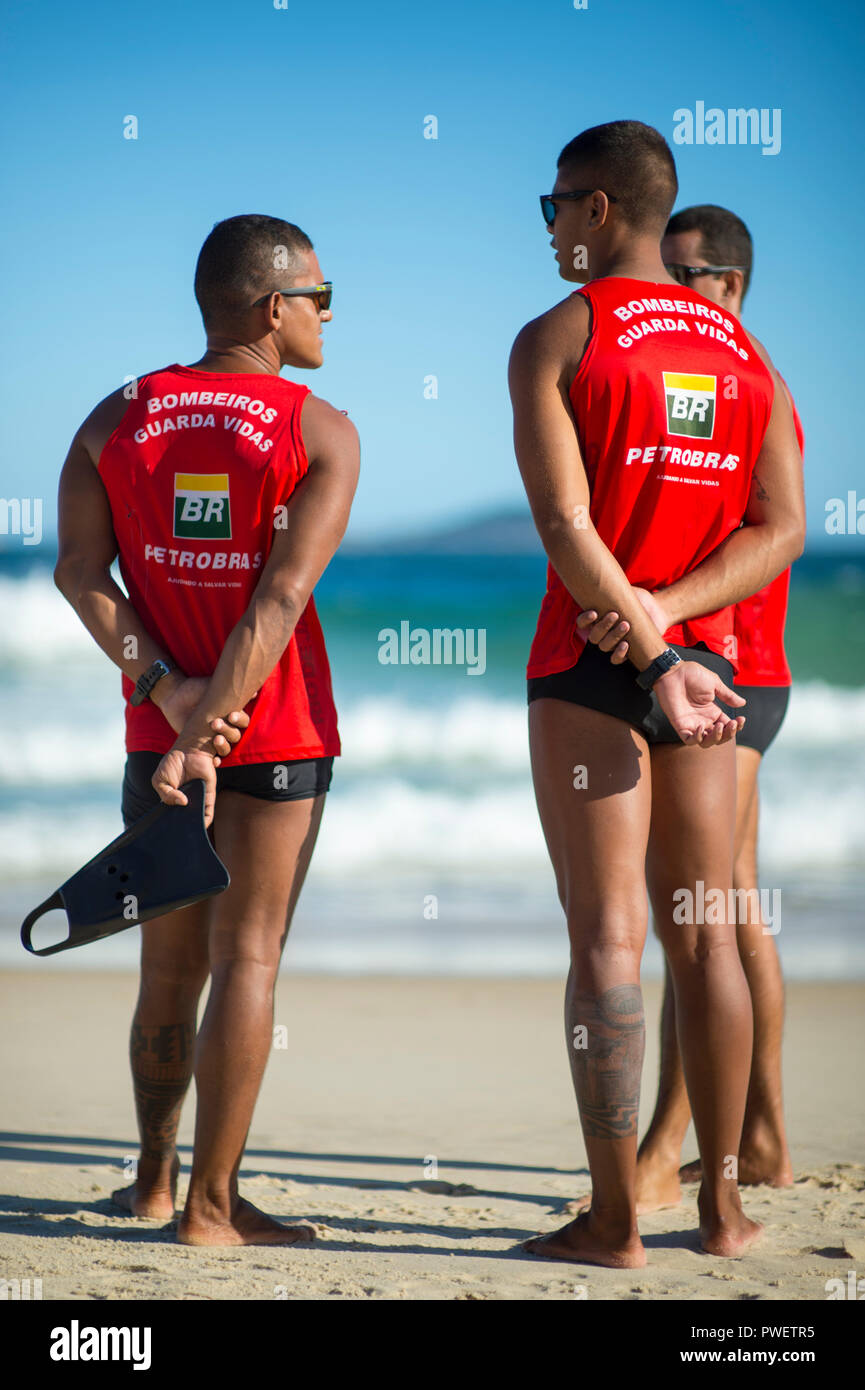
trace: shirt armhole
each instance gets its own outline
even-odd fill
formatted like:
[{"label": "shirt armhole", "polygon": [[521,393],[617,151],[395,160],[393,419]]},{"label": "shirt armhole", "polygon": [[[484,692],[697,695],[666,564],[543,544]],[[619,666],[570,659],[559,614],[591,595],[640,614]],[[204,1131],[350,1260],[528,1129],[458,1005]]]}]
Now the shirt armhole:
[{"label": "shirt armhole", "polygon": [[303,408],[307,400],[312,393],[309,387],[303,387],[303,394],[298,396],[292,413],[291,427],[292,442],[297,462],[297,481],[299,482],[309,472],[309,461],[302,430],[302,418]]},{"label": "shirt armhole", "polygon": [[589,317],[589,327],[584,346],[569,386],[569,397],[575,384],[580,377],[587,360],[590,350],[594,345],[597,317],[595,305],[585,286],[582,290],[573,292],[580,295],[585,301],[588,307]]}]

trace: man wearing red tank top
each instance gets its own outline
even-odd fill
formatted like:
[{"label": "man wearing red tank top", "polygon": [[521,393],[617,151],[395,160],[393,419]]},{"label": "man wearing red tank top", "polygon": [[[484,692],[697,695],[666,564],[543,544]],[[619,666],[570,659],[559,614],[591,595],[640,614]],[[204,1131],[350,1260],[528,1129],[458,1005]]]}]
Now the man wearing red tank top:
[{"label": "man wearing red tank top", "polygon": [[[704,903],[728,902],[732,890],[736,736],[745,702],[733,690],[733,605],[766,585],[800,553],[805,532],[801,471],[790,409],[765,350],[714,303],[679,285],[664,269],[659,246],[677,191],[674,161],[664,138],[641,122],[623,121],[586,131],[561,152],[554,192],[541,200],[562,276],[586,287],[523,329],[514,345],[510,369],[517,456],[534,517],[550,561],[548,585],[529,662],[530,744],[537,802],[568,925],[572,960],[566,995],[566,1037],[592,1181],[592,1206],[561,1230],[527,1244],[537,1255],[630,1268],[646,1263],[636,1221],[636,1129],[645,1030],[638,970],[647,927],[646,868],[656,901],[670,905],[657,922],[672,973],[684,1072],[702,1160],[699,1219],[702,1248],[716,1255],[739,1256],[761,1232],[742,1210],[735,1173],[753,1043],[751,1003],[732,928]],[[611,614],[628,626],[628,661],[615,665],[578,627],[580,612]],[[665,588],[665,629],[657,629],[636,591]]]},{"label": "man wearing red tank top", "polygon": [[[358,435],[343,413],[279,375],[282,367],[318,368],[331,296],[308,236],[283,219],[249,214],[217,223],[200,250],[194,285],[207,336],[205,355],[189,368],[174,363],[105,398],[86,419],[74,438],[60,479],[57,584],[122,675],[128,749],[121,810],[127,826],[157,803],[184,804],[183,782],[205,781],[205,820],[232,882],[224,894],[141,924],[141,987],[131,1032],[130,1055],[141,1142],[136,1182],[114,1193],[115,1203],[135,1216],[169,1218],[174,1212],[179,1161],[175,1142],[183,1098],[195,1074],[197,1106],[192,1172],[177,1239],[195,1245],[289,1244],[314,1238],[311,1225],[283,1226],[239,1196],[236,1177],[272,1040],[273,996],[280,956],[313,850],[339,743],[327,656],[311,593],[344,534],[358,475]],[[199,998],[209,975],[212,986],[200,1028],[196,1029]],[[117,555],[128,599],[109,573]]]}]

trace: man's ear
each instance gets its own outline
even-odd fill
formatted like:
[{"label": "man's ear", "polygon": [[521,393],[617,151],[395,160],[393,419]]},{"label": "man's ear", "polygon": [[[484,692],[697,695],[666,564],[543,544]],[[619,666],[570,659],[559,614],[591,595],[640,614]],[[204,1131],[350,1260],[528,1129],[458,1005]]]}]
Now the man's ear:
[{"label": "man's ear", "polygon": [[588,225],[594,230],[600,229],[605,223],[611,206],[605,194],[598,189],[592,196],[592,206]]},{"label": "man's ear", "polygon": [[743,271],[737,269],[725,272],[724,271],[723,278],[725,297],[732,301],[741,300],[744,284],[744,275]]}]

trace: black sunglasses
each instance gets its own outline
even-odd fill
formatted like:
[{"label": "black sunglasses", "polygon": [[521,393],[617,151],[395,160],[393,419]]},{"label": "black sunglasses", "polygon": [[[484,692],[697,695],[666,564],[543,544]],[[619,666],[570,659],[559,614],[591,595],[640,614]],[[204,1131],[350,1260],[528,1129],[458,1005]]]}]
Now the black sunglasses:
[{"label": "black sunglasses", "polygon": [[324,311],[329,308],[332,300],[333,288],[332,282],[324,282],[317,285],[305,287],[301,287],[272,291],[253,303],[253,307],[258,307],[267,302],[273,293],[278,293],[284,297],[307,297],[314,298],[318,311]]},{"label": "black sunglasses", "polygon": [[[547,227],[551,226],[556,216],[556,201],[575,200],[588,196],[595,191],[604,191],[602,190],[588,189],[547,195],[540,195],[540,201],[543,218]],[[619,200],[615,197],[606,193],[609,202],[614,203]]]},{"label": "black sunglasses", "polygon": [[665,263],[665,268],[672,278],[682,285],[687,286],[690,281],[704,275],[711,275],[715,276],[733,270],[740,270],[744,272],[745,267],[732,265],[719,265],[692,266],[675,263]]}]

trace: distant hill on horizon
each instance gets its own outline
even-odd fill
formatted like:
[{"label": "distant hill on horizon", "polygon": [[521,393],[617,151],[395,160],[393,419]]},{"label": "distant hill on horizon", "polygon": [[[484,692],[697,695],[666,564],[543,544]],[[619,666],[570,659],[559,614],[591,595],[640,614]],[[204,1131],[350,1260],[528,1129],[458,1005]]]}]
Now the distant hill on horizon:
[{"label": "distant hill on horizon", "polygon": [[[421,554],[464,555],[543,555],[543,549],[528,506],[512,505],[474,516],[462,522],[441,525],[422,532],[403,533],[346,542],[340,547],[340,553],[351,555]],[[859,536],[840,536],[830,539],[819,535],[817,539],[810,537],[799,566],[830,573],[835,565],[851,565],[856,569],[865,565],[865,549]]]},{"label": "distant hill on horizon", "polygon": [[484,514],[455,525],[443,526],[425,532],[352,542],[342,546],[342,552],[349,554],[400,554],[423,553],[456,554],[543,554],[541,544],[528,508],[511,507]]}]

